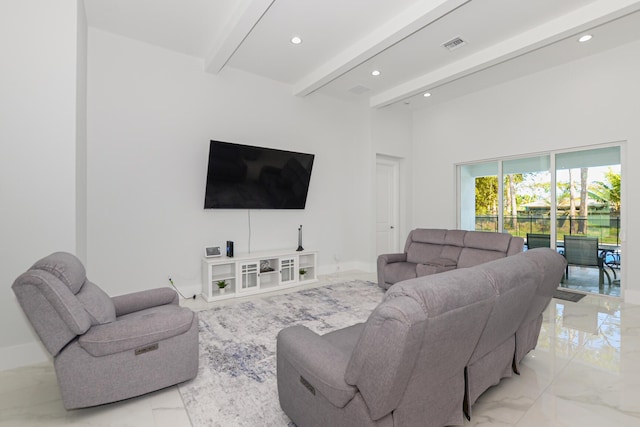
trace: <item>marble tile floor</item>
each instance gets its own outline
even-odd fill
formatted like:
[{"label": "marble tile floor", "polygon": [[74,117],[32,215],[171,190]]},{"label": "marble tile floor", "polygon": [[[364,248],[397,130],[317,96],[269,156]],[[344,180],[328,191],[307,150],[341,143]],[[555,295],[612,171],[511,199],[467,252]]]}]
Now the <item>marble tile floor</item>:
[{"label": "marble tile floor", "polygon": [[[538,347],[525,358],[521,375],[505,379],[497,386],[484,393],[473,407],[473,418],[465,426],[567,427],[640,426],[640,306],[623,304],[616,298],[589,295],[577,303],[554,300],[546,310]],[[192,426],[176,386],[130,400],[88,409],[65,411],[61,402],[51,362],[0,372],[0,426],[170,426],[175,427]],[[360,273],[342,273],[334,276],[323,277],[315,286],[354,279],[375,280],[375,275]],[[211,304],[199,299],[183,302],[196,310],[208,309]],[[224,301],[231,305],[239,300]]]}]

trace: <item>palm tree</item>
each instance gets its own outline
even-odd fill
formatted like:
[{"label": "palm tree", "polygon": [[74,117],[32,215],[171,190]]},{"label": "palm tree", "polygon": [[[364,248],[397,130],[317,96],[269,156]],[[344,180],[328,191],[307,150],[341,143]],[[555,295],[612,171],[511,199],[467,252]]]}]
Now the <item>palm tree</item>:
[{"label": "palm tree", "polygon": [[580,234],[587,234],[587,218],[588,214],[587,197],[588,188],[587,190],[588,171],[589,169],[588,167],[584,167],[580,169],[580,206],[578,215],[580,219],[578,222],[578,228],[577,232]]},{"label": "palm tree", "polygon": [[605,173],[603,181],[594,181],[589,188],[589,196],[592,200],[608,204],[612,213],[618,214],[620,209],[620,183],[621,179],[620,174],[615,172],[610,167],[609,170]]}]

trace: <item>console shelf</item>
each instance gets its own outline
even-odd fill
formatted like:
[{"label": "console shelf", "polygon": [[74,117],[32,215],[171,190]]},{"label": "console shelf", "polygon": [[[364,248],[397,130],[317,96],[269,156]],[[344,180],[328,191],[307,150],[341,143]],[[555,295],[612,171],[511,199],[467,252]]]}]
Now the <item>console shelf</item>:
[{"label": "console shelf", "polygon": [[[202,258],[202,296],[208,302],[283,289],[317,281],[317,251],[270,251],[257,253],[243,254],[233,257]],[[226,281],[227,286],[222,293],[217,284],[221,280]],[[305,270],[304,276],[299,274],[301,268]]]}]

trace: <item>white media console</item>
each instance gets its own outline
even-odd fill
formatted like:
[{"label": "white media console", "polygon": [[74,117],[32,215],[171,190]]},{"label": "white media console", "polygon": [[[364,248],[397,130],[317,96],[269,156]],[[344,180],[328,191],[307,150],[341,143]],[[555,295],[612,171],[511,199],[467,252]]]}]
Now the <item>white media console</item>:
[{"label": "white media console", "polygon": [[[240,254],[234,257],[208,258],[202,258],[202,297],[209,302],[223,299],[239,297],[252,294],[279,290],[317,281],[317,251],[286,251],[282,250],[256,253]],[[217,283],[223,280],[228,284],[221,293]],[[300,274],[301,268],[307,271],[303,278]]]}]

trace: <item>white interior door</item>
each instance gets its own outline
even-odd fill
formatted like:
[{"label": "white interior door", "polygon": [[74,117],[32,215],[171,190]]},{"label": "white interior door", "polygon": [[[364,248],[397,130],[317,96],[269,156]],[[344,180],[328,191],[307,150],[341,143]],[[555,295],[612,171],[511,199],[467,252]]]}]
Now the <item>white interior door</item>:
[{"label": "white interior door", "polygon": [[376,167],[376,255],[399,252],[398,244],[399,240],[398,217],[399,219],[399,164],[397,160],[380,157],[378,157]]}]

